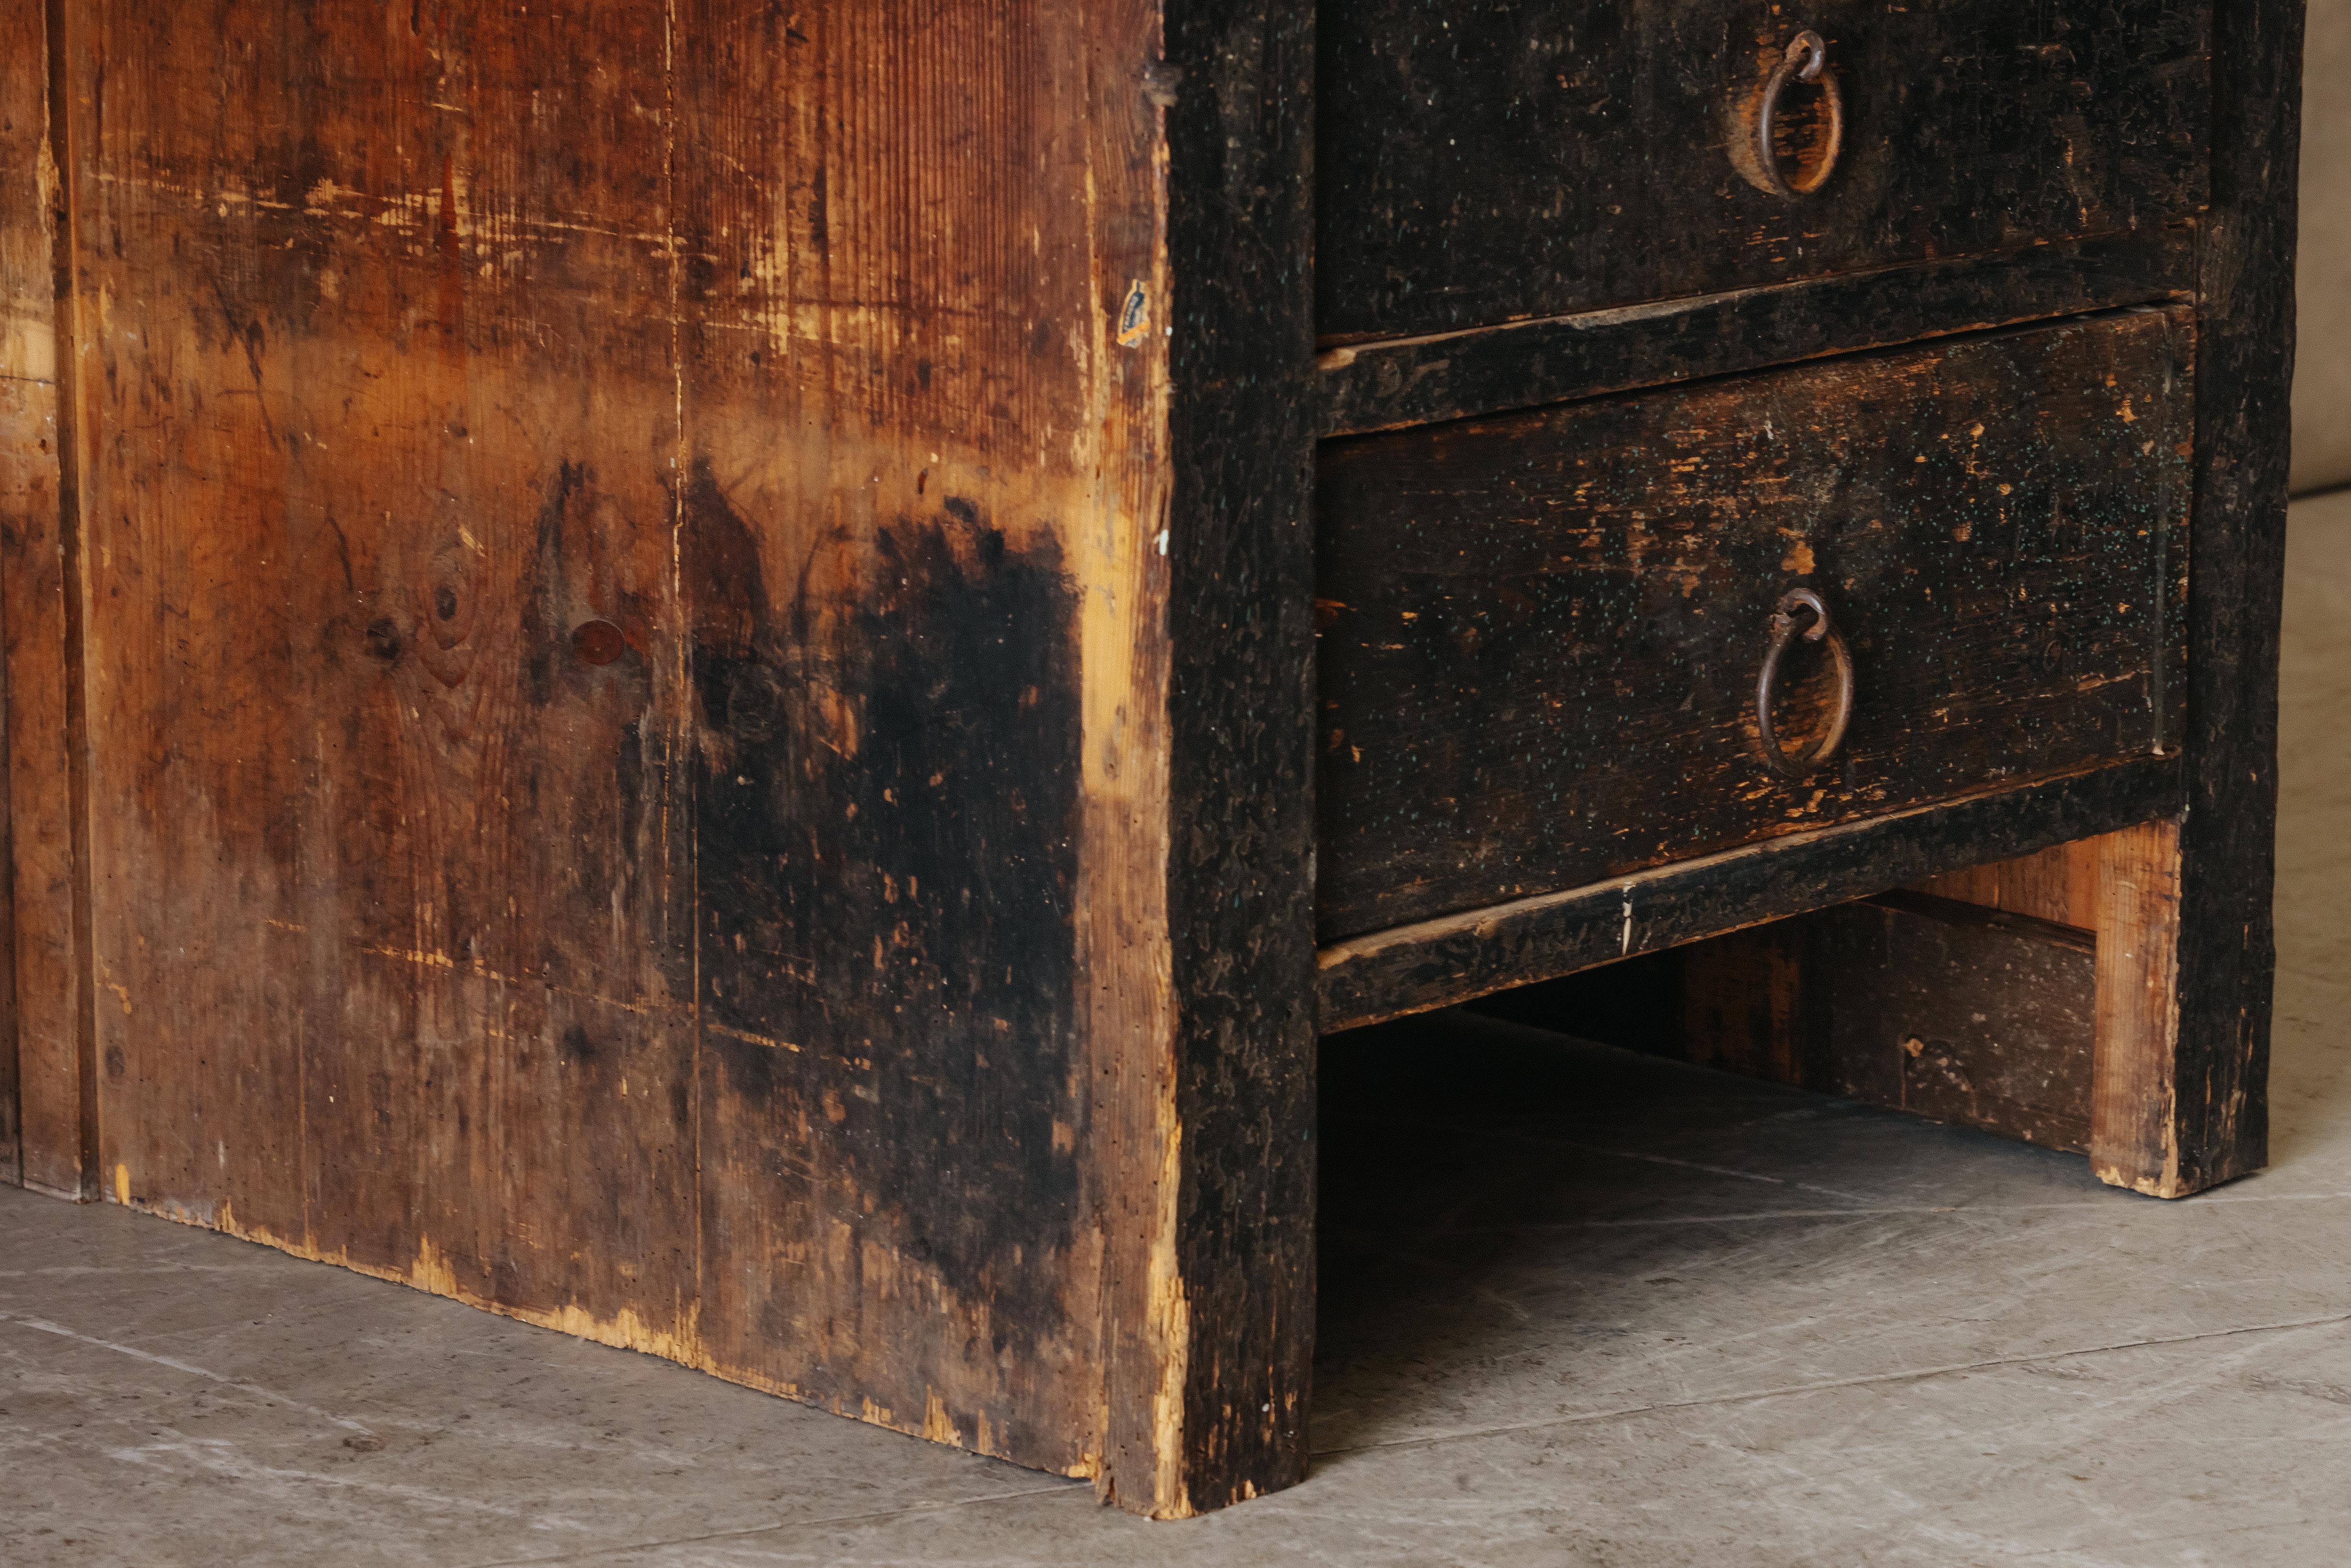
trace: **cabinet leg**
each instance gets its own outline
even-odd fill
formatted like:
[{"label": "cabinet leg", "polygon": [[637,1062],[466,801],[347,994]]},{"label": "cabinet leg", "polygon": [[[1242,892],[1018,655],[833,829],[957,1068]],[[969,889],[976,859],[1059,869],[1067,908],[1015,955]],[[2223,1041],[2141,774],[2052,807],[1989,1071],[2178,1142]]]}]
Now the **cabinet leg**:
[{"label": "cabinet leg", "polygon": [[2184,1197],[2260,1169],[2266,1161],[2266,1118],[2260,1104],[2263,1030],[2242,1028],[2238,1008],[2195,1008],[2182,967],[2183,854],[2179,824],[2160,821],[2067,847],[2095,856],[2097,965],[2091,1159],[2096,1175],[2106,1183],[2168,1199]]},{"label": "cabinet leg", "polygon": [[2104,1182],[2164,1198],[2182,1197],[2196,1188],[2183,1178],[2181,1160],[2178,974],[2179,901],[2179,834],[2176,822],[2159,821],[2065,847],[2095,861],[2096,957],[2095,1013],[2091,1120],[2091,1158],[2095,1173]]}]

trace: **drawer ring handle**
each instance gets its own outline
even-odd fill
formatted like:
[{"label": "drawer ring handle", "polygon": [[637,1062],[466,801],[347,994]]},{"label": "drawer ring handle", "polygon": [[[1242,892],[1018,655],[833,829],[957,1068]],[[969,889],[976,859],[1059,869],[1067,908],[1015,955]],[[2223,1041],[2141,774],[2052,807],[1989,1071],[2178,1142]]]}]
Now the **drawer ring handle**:
[{"label": "drawer ring handle", "polygon": [[[1784,57],[1772,72],[1763,92],[1756,120],[1755,155],[1765,186],[1774,194],[1790,199],[1819,190],[1833,172],[1842,147],[1844,130],[1842,97],[1834,75],[1824,75],[1828,47],[1820,34],[1809,28],[1799,32],[1787,47]],[[1829,120],[1827,144],[1815,170],[1792,184],[1783,174],[1774,136],[1780,100],[1791,79],[1823,84]]]},{"label": "drawer ring handle", "polygon": [[[1824,763],[1842,745],[1853,710],[1855,696],[1854,668],[1849,648],[1819,595],[1807,588],[1787,591],[1776,604],[1771,617],[1770,640],[1756,689],[1757,730],[1764,760],[1774,772],[1788,779],[1802,778]],[[1834,716],[1827,733],[1804,754],[1792,758],[1781,747],[1772,718],[1780,665],[1788,648],[1800,638],[1815,643],[1825,639],[1836,673],[1837,685]],[[1811,612],[1810,623],[1800,628],[1799,612]]]}]

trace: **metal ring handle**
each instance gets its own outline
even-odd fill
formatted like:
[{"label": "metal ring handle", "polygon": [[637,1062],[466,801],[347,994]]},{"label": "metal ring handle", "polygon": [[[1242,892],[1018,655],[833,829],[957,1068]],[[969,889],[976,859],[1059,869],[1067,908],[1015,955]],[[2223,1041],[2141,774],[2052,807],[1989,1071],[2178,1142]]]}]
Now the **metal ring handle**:
[{"label": "metal ring handle", "polygon": [[[1818,190],[1833,172],[1842,147],[1844,126],[1841,93],[1834,75],[1824,75],[1828,47],[1821,35],[1808,27],[1795,35],[1766,85],[1756,117],[1755,156],[1766,190],[1789,200]],[[1829,118],[1828,146],[1814,173],[1792,184],[1782,173],[1774,134],[1781,97],[1791,80],[1819,81],[1824,89]]]},{"label": "metal ring handle", "polygon": [[[1784,593],[1772,612],[1769,643],[1756,689],[1756,720],[1763,759],[1775,773],[1789,779],[1802,778],[1817,768],[1840,747],[1852,715],[1855,696],[1854,669],[1849,649],[1820,597],[1809,589],[1796,589]],[[1783,654],[1801,634],[1802,641],[1826,642],[1836,672],[1837,688],[1834,716],[1828,731],[1809,751],[1792,759],[1781,748],[1772,720],[1778,674]],[[1812,622],[1799,632],[1798,612],[1811,611]]]}]

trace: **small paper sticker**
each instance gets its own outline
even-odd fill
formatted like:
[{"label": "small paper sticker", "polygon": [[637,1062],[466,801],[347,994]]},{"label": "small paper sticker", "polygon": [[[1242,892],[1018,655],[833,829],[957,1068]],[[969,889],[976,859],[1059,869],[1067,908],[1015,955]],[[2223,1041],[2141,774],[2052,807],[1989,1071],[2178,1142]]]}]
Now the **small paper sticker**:
[{"label": "small paper sticker", "polygon": [[1120,313],[1117,341],[1120,346],[1132,347],[1141,342],[1148,334],[1149,323],[1147,291],[1144,281],[1136,280],[1131,284]]}]

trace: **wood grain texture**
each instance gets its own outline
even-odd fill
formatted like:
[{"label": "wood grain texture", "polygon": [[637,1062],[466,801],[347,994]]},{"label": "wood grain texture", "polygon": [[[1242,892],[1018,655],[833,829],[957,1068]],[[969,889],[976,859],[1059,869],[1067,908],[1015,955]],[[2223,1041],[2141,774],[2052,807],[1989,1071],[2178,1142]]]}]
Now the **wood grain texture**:
[{"label": "wood grain texture", "polygon": [[2177,810],[2182,789],[2179,758],[2129,762],[1777,840],[1597,884],[1390,930],[1326,946],[1317,956],[1322,1027],[1332,1031],[1441,1007],[1876,893],[1969,866],[1990,842],[2031,852]]},{"label": "wood grain texture", "polygon": [[[89,7],[76,52],[76,290],[94,301],[90,681],[103,1163],[118,1198],[690,1364],[890,1427],[1080,1476],[1130,1509],[1181,1514],[1302,1475],[1311,1275],[1304,461],[1312,439],[1303,271],[1246,331],[1218,297],[1173,302],[1169,245],[1302,256],[1310,32],[1298,14],[1189,8],[1177,71],[1162,63],[1156,11],[914,0],[782,10],[725,0],[471,11],[238,1],[204,16],[110,0]],[[1250,408],[1289,407],[1290,445],[1224,456],[1226,383],[1272,354]],[[1170,622],[1264,625],[1264,653],[1221,688],[1229,639],[1177,681]],[[1264,824],[1172,846],[1172,779]],[[1228,750],[1222,725],[1273,692],[1295,710]],[[1200,340],[1171,376],[1169,327],[1187,307]],[[1259,512],[1226,514],[1224,496],[1271,473]],[[1288,518],[1260,563],[1226,548]],[[1227,915],[1236,872],[1262,894]]]},{"label": "wood grain texture", "polygon": [[1573,398],[1667,383],[2032,319],[2188,297],[2194,282],[2195,231],[2179,223],[2153,232],[2053,244],[1989,256],[1937,260],[1457,331],[1374,340],[1324,350],[1317,361],[1325,435],[1347,434],[1498,413]]},{"label": "wood grain texture", "polygon": [[2100,878],[2104,858],[2099,839],[2087,839],[2057,845],[2028,855],[1971,866],[1924,882],[1917,890],[1928,894],[2094,931],[2100,923]]},{"label": "wood grain texture", "polygon": [[801,1398],[1074,1474],[1092,1472],[1102,1396],[1095,1362],[1106,1237],[1095,1219],[1078,902],[1087,819],[1082,798],[1084,542],[1125,522],[1088,485],[1115,366],[1104,329],[1124,279],[1099,277],[1084,194],[1088,145],[1060,132],[1082,114],[1090,65],[1077,25],[1032,10],[1013,22],[974,5],[836,6],[797,13],[714,2],[681,11],[681,148],[682,246],[683,570],[694,700],[687,755],[700,899],[702,1340],[716,1359]]},{"label": "wood grain texture", "polygon": [[2295,0],[2259,0],[2215,8],[2212,197],[2199,255],[2200,345],[2190,622],[2189,808],[2180,832],[2177,1053],[2171,1066],[2178,1169],[2161,1184],[2186,1194],[2257,1169],[2267,1161],[2267,1072],[2274,947],[2271,905],[2274,860],[2278,640],[2282,602],[2294,334],[2294,287],[2303,6]]},{"label": "wood grain texture", "polygon": [[[2182,315],[2149,310],[1510,417],[1326,444],[1319,485],[1322,726],[1320,932],[1324,942],[1579,885],[1771,837],[2178,745],[2180,719],[2190,328]],[[1852,646],[1857,685],[1853,726],[1836,764],[1810,779],[1778,780],[1758,758],[1752,696],[1773,601],[1796,584],[1818,585]]]},{"label": "wood grain texture", "polygon": [[[695,1344],[692,892],[670,468],[678,445],[661,86],[662,16],[585,6],[484,16],[253,3],[209,14],[125,5],[87,6],[74,49],[78,297],[110,303],[89,328],[89,683],[101,1156],[111,1197],[618,1343],[678,1353]],[[620,628],[628,651],[598,667],[574,654],[574,629],[594,619]]]},{"label": "wood grain texture", "polygon": [[[2090,0],[1821,1],[1800,16],[1758,0],[1561,1],[1466,10],[1437,0],[1378,0],[1332,8],[1322,58],[1317,300],[1326,339],[1422,333],[2100,235],[2155,228],[2203,204],[2209,70],[2206,7],[2181,0],[2133,7],[2126,24]],[[1823,34],[1845,110],[1844,151],[1823,188],[1797,202],[1768,193],[1740,172],[1756,99],[1795,31],[1806,26]]]},{"label": "wood grain texture", "polygon": [[0,312],[5,312],[5,344],[0,347],[0,408],[11,437],[0,453],[0,642],[5,667],[6,945],[0,969],[12,1016],[0,1051],[0,1176],[64,1196],[85,1197],[94,1192],[94,1115],[88,1028],[88,967],[77,840],[72,736],[79,723],[78,695],[68,675],[68,650],[78,632],[74,544],[79,519],[74,487],[71,337],[61,347],[56,266],[67,201],[54,171],[64,121],[51,113],[49,26],[63,20],[63,8],[18,4],[0,17]]},{"label": "wood grain texture", "polygon": [[1189,1338],[1181,1379],[1183,1504],[1195,1511],[1259,1494],[1305,1479],[1314,1314],[1313,647],[1311,173],[1316,8],[1306,0],[1185,0],[1168,7],[1168,58],[1184,75],[1168,123],[1171,193],[1168,249],[1177,293],[1170,438],[1175,465],[1170,524],[1172,802],[1169,875],[1181,1191],[1177,1246]]},{"label": "wood grain texture", "polygon": [[2093,1168],[2102,1180],[2165,1198],[2186,1196],[2202,1185],[2185,1163],[2185,1138],[2202,1129],[2181,1120],[2182,1103],[2193,1103],[2197,1085],[2180,1082],[2180,825],[2174,821],[2159,821],[2091,841],[2096,857],[2096,925],[2095,1073],[2089,1142]]},{"label": "wood grain texture", "polygon": [[2182,1104],[2194,1105],[2193,1087],[2179,1083],[2180,1009],[2181,828],[2177,819],[2163,819],[2018,858],[1966,869],[1921,884],[1933,895],[2092,930],[2097,946],[2096,1063],[2092,1156],[2100,1178],[2155,1196],[2178,1197],[2197,1189],[2182,1168]]}]

